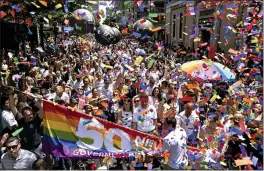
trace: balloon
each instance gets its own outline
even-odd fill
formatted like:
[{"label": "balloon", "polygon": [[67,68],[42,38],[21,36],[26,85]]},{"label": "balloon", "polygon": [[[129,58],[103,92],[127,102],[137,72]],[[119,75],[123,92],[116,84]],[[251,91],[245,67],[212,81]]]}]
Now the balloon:
[{"label": "balloon", "polygon": [[97,41],[98,42],[103,45],[106,45],[115,44],[120,41],[121,37],[121,33],[120,32],[117,28],[108,26],[106,25],[102,25],[98,27],[95,32],[95,37]]},{"label": "balloon", "polygon": [[73,12],[74,16],[76,19],[77,20],[82,20],[86,21],[87,24],[94,24],[95,20],[95,19],[92,13],[89,11],[85,9],[78,9]]},{"label": "balloon", "polygon": [[113,27],[112,28],[113,32],[114,30],[115,40],[111,43],[114,44],[115,44],[119,42],[121,38],[121,34],[119,30],[117,28]]},{"label": "balloon", "polygon": [[109,45],[114,42],[115,38],[115,33],[113,29],[112,28],[112,27],[105,25],[101,25],[96,29],[95,34],[95,38],[99,44],[100,43],[102,45]]},{"label": "balloon", "polygon": [[73,12],[74,16],[69,17],[69,26],[74,27],[75,27],[75,30],[78,30],[84,33],[91,33],[93,32],[94,22],[95,24],[95,19],[92,13],[87,10],[83,9],[78,9]]},{"label": "balloon", "polygon": [[152,31],[153,25],[150,21],[143,18],[143,19],[138,20],[134,23],[133,28],[134,28],[134,32],[139,33],[141,36],[136,37],[137,40],[144,41],[148,41],[151,37],[153,35]]}]

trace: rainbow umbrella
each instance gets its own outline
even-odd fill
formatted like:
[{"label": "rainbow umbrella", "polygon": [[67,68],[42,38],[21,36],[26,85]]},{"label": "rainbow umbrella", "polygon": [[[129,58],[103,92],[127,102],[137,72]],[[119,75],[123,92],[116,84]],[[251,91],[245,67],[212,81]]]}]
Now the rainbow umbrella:
[{"label": "rainbow umbrella", "polygon": [[236,79],[235,73],[234,73],[228,68],[221,64],[220,63],[209,60],[194,60],[196,61],[192,61],[185,63],[181,66],[181,70],[187,72],[188,76],[191,77],[202,80],[223,80],[232,81]]}]

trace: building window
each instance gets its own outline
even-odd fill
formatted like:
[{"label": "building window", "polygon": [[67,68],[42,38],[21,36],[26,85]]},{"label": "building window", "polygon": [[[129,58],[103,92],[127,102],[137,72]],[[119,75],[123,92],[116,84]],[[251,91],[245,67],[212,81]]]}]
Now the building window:
[{"label": "building window", "polygon": [[174,13],[173,18],[173,38],[175,38],[176,30],[176,15]]},{"label": "building window", "polygon": [[183,13],[180,13],[180,17],[179,30],[179,39],[182,39],[182,36],[183,32],[182,34],[183,20]]}]

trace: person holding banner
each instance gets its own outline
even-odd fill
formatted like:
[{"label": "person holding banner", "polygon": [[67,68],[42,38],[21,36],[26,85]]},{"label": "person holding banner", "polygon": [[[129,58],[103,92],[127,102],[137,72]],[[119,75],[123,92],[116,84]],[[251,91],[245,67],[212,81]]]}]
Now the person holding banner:
[{"label": "person holding banner", "polygon": [[21,129],[22,127],[24,131],[22,131],[19,135],[21,139],[21,144],[22,148],[28,150],[32,152],[39,157],[42,157],[43,153],[42,152],[42,145],[41,141],[42,127],[41,123],[43,118],[43,111],[41,103],[43,102],[39,101],[38,102],[39,103],[38,105],[40,108],[40,112],[39,110],[38,115],[34,115],[34,113],[33,109],[29,106],[24,107],[22,110],[22,112],[23,118],[19,120],[19,126]]},{"label": "person holding banner", "polygon": [[135,109],[133,117],[133,121],[132,128],[145,133],[153,134],[158,135],[158,130],[157,115],[156,108],[152,105],[149,104],[149,97],[145,93],[141,93],[140,95],[140,99],[141,105]]},{"label": "person holding banner", "polygon": [[133,116],[133,111],[132,100],[130,98],[126,98],[121,101],[121,103],[122,109],[120,110],[119,111],[117,115],[117,123],[126,127],[127,127],[131,128]]}]

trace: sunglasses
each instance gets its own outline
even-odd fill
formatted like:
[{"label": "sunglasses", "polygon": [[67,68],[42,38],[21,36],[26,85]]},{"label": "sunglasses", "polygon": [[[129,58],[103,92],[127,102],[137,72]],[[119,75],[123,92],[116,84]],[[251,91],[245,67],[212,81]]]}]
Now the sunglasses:
[{"label": "sunglasses", "polygon": [[18,145],[18,144],[13,146],[7,147],[5,148],[8,150],[12,150],[10,149],[16,150]]},{"label": "sunglasses", "polygon": [[140,100],[134,100],[134,103],[136,103],[140,102]]}]

